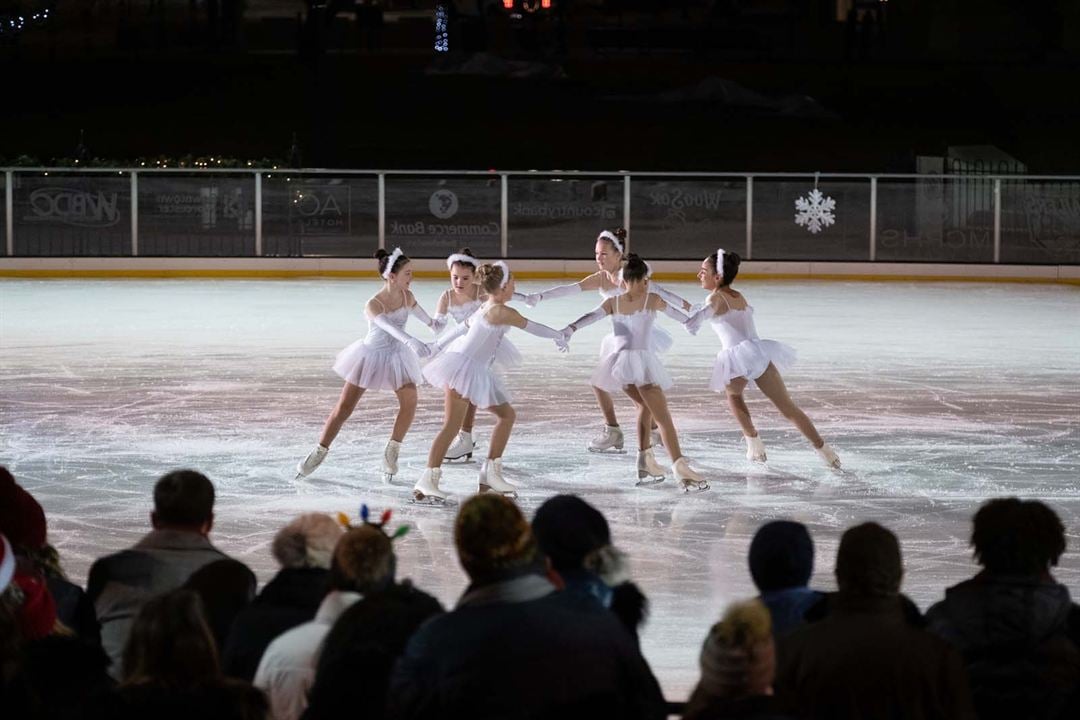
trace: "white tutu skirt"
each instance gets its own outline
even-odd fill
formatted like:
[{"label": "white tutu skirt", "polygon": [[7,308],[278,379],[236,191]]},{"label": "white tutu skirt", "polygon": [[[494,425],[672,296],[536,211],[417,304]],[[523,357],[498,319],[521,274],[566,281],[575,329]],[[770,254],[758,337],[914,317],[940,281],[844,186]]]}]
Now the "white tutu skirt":
[{"label": "white tutu skirt", "polygon": [[656,385],[665,390],[673,385],[672,378],[653,350],[620,350],[603,358],[591,378],[592,385],[610,392],[617,392],[627,385],[643,386],[648,385]]},{"label": "white tutu skirt", "polygon": [[354,342],[338,353],[333,366],[334,372],[347,382],[369,390],[388,390],[395,391],[408,384],[419,384],[423,378],[418,357],[409,347],[397,342],[390,346],[366,345],[361,339]]},{"label": "white tutu skirt", "polygon": [[743,377],[749,380],[755,380],[763,374],[771,363],[782,371],[792,366],[796,360],[796,351],[788,345],[772,340],[745,340],[730,348],[724,349],[717,354],[709,387],[713,392],[724,393],[726,386],[733,378]]},{"label": "white tutu skirt", "polygon": [[[673,344],[673,339],[671,335],[662,328],[653,325],[650,338],[650,349],[656,353],[664,353],[668,351]],[[601,361],[613,354],[619,349],[619,344],[614,333],[610,332],[601,340],[600,349],[600,355]]]},{"label": "white tutu skirt", "polygon": [[479,408],[486,408],[511,402],[512,399],[501,376],[493,370],[487,360],[476,360],[460,352],[449,351],[439,354],[423,367],[423,377],[434,387],[451,388]]}]

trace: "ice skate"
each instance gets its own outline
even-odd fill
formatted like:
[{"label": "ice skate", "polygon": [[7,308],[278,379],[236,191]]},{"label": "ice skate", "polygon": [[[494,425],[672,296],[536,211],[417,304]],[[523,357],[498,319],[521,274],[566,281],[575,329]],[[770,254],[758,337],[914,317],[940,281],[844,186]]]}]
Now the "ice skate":
[{"label": "ice skate", "polygon": [[476,448],[476,444],[472,436],[471,432],[460,431],[454,442],[446,452],[443,459],[448,462],[463,461],[471,461],[473,453]]},{"label": "ice skate", "polygon": [[838,469],[841,467],[841,462],[836,452],[826,443],[820,447],[815,449],[818,454],[827,466],[831,468]]},{"label": "ice skate", "polygon": [[590,452],[601,453],[624,453],[624,437],[621,429],[617,426],[605,425],[603,430],[588,443],[587,447]]},{"label": "ice skate", "polygon": [[687,458],[681,457],[672,465],[672,472],[685,492],[709,490],[709,485],[705,479],[700,476],[697,472],[690,468]]},{"label": "ice skate", "polygon": [[767,458],[765,448],[760,436],[745,436],[745,440],[747,445],[747,450],[746,455],[747,459],[753,462],[764,463]]},{"label": "ice skate", "polygon": [[398,460],[401,444],[400,442],[393,440],[389,440],[385,448],[382,463],[382,470],[385,482],[389,483],[393,483],[393,479],[398,471]]},{"label": "ice skate", "polygon": [[489,459],[484,462],[479,474],[478,485],[478,494],[490,491],[499,493],[505,496],[515,498],[517,497],[517,487],[504,481],[502,474],[502,463],[501,458]]},{"label": "ice skate", "polygon": [[411,500],[413,504],[446,505],[447,495],[439,489],[438,484],[441,477],[441,468],[427,468],[422,477],[414,486]]},{"label": "ice skate", "polygon": [[299,480],[311,474],[323,461],[328,453],[328,448],[318,444],[315,449],[310,452],[305,459],[298,463],[296,470],[297,473],[295,479]]},{"label": "ice skate", "polygon": [[652,447],[647,449],[639,451],[637,461],[638,486],[654,484],[665,480],[665,469],[656,461]]}]

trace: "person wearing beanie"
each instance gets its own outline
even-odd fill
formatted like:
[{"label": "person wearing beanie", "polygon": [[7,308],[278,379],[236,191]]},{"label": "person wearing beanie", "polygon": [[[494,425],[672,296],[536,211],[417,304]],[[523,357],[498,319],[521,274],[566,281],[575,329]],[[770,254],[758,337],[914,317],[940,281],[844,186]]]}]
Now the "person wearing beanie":
[{"label": "person wearing beanie", "polygon": [[730,605],[720,622],[712,627],[703,645],[700,656],[701,678],[688,703],[683,716],[684,720],[719,720],[723,718],[764,719],[786,717],[778,714],[774,705],[773,688],[776,666],[775,650],[769,610],[759,599]]},{"label": "person wearing beanie", "polygon": [[211,543],[209,537],[214,521],[213,507],[215,494],[213,485],[207,477],[193,470],[176,470],[165,475],[156,482],[153,493],[154,508],[150,515],[152,529],[132,548],[97,559],[90,568],[87,583],[87,594],[94,605],[101,628],[102,645],[112,661],[109,672],[118,680],[123,674],[123,652],[134,616],[145,601],[152,597],[181,587],[195,571],[210,563],[228,558]]},{"label": "person wearing beanie", "polygon": [[1050,572],[1066,549],[1065,527],[1057,513],[1043,502],[1012,497],[988,500],[974,515],[971,539],[975,559],[983,569],[975,576],[945,590],[945,598],[927,610],[928,629],[957,647],[963,656],[979,720],[1015,718],[1080,718],[1080,607],[1072,600],[1068,587],[1057,582]]},{"label": "person wearing beanie", "polygon": [[806,612],[823,598],[824,594],[807,586],[813,570],[814,550],[813,542],[805,525],[788,519],[767,522],[758,529],[751,542],[748,555],[750,573],[760,594],[760,598],[771,614],[773,636],[778,638],[784,636],[803,623]]},{"label": "person wearing beanie", "polygon": [[271,543],[271,553],[281,568],[247,608],[241,611],[234,620],[222,653],[223,670],[227,675],[249,681],[253,679],[260,660],[268,644],[287,630],[313,619],[329,588],[329,569],[334,547],[345,531],[336,520],[325,513],[312,512],[300,515],[279,530]]},{"label": "person wearing beanie", "polygon": [[93,605],[80,586],[69,581],[61,566],[56,549],[47,542],[47,522],[44,510],[33,495],[17,484],[13,476],[6,468],[0,467],[0,532],[6,534],[15,554],[24,566],[32,569],[43,578],[55,605],[55,609],[59,622],[89,642],[100,644],[100,632]]},{"label": "person wearing beanie", "polygon": [[785,709],[802,717],[838,720],[883,720],[901,717],[910,720],[963,720],[975,717],[959,654],[948,643],[926,631],[917,607],[900,593],[903,570],[899,542],[895,534],[877,523],[869,522],[847,529],[840,540],[834,572],[839,590],[828,595],[806,615],[807,623],[779,641],[776,691]]},{"label": "person wearing beanie", "polygon": [[616,618],[593,598],[558,591],[545,575],[545,566],[529,523],[514,502],[497,494],[478,494],[463,503],[456,518],[454,535],[458,558],[471,583],[452,611],[429,620],[412,636],[392,676],[386,715],[403,720],[451,717],[494,718],[527,717],[576,718],[664,718],[666,710],[660,690],[635,644]]},{"label": "person wearing beanie", "polygon": [[616,614],[636,640],[639,626],[644,622],[648,608],[647,600],[639,588],[627,580],[627,564],[623,552],[612,546],[608,523],[602,513],[577,495],[557,495],[544,502],[533,516],[532,528],[542,552],[547,558],[555,581],[565,591],[591,597]]},{"label": "person wearing beanie", "polygon": [[270,643],[263,654],[256,671],[253,684],[264,691],[269,699],[273,720],[298,720],[306,709],[324,639],[334,624],[343,613],[366,595],[384,590],[394,583],[396,561],[391,540],[378,525],[365,524],[350,529],[342,535],[334,549],[328,578],[329,590],[312,619],[285,632]]}]

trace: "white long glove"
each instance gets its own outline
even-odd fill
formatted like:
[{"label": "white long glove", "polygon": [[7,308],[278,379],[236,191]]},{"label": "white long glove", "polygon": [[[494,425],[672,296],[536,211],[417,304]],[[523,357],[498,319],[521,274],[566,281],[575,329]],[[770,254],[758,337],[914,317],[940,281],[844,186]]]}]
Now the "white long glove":
[{"label": "white long glove", "polygon": [[664,311],[663,309],[664,314],[682,324],[686,325],[690,317],[681,310],[670,304],[666,304]]},{"label": "white long glove", "polygon": [[466,333],[469,329],[468,321],[458,324],[455,328],[433,342],[432,345],[434,352],[440,352],[456,339]]},{"label": "white long glove", "polygon": [[570,323],[564,329],[564,334],[568,329],[571,334],[600,320],[606,317],[607,313],[603,306],[601,305]]},{"label": "white long glove", "polygon": [[545,290],[539,293],[525,295],[525,302],[529,307],[533,307],[541,301],[551,299],[573,295],[582,291],[580,284],[574,283],[574,284],[559,286]]},{"label": "white long glove", "polygon": [[696,335],[705,321],[714,316],[715,312],[711,304],[706,302],[702,306],[694,308],[690,313],[687,321],[684,326],[690,334]]},{"label": "white long glove", "polygon": [[551,339],[554,341],[560,352],[567,352],[569,348],[568,344],[561,331],[556,330],[545,325],[528,320],[526,320],[525,331],[536,336]]},{"label": "white long glove", "polygon": [[679,308],[687,308],[688,310],[692,308],[691,303],[655,282],[650,280],[648,287],[649,291],[658,295],[668,304],[677,306]]},{"label": "white long glove", "polygon": [[414,303],[410,309],[410,314],[418,318],[422,323],[430,328],[438,334],[439,330],[436,326],[436,321],[427,314],[425,310],[421,307],[419,303]]},{"label": "white long glove", "polygon": [[448,317],[446,313],[438,313],[433,318],[430,326],[433,332],[437,335],[445,329],[448,323]]},{"label": "white long glove", "polygon": [[410,347],[419,357],[424,358],[432,355],[432,348],[427,344],[401,330],[380,314],[372,318],[371,322],[396,339]]}]

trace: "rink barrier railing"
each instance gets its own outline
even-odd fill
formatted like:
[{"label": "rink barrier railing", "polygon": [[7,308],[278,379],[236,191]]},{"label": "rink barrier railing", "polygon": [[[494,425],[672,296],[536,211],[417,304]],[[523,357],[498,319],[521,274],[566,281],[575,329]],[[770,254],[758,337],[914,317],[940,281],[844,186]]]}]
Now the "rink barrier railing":
[{"label": "rink barrier railing", "polygon": [[[1011,264],[1073,265],[1080,263],[1080,176],[1040,175],[1023,175],[812,173],[644,172],[414,170],[319,169],[157,168],[59,168],[38,167],[34,168],[0,168],[4,176],[5,234],[6,256],[11,257],[69,257],[57,252],[17,252],[17,236],[15,194],[16,179],[77,176],[116,180],[116,175],[128,177],[128,201],[130,218],[129,241],[123,250],[109,253],[72,253],[70,257],[282,257],[282,252],[266,252],[264,182],[276,176],[285,176],[287,183],[296,178],[299,198],[304,198],[305,183],[315,179],[369,178],[377,181],[375,209],[378,248],[388,247],[387,216],[387,179],[410,179],[443,183],[464,179],[484,179],[498,182],[498,247],[490,246],[484,255],[508,258],[530,257],[528,249],[511,251],[509,186],[512,181],[545,179],[555,182],[579,182],[603,185],[603,201],[609,214],[603,219],[589,219],[573,228],[572,250],[579,254],[581,231],[619,224],[632,231],[635,217],[631,207],[635,180],[655,183],[665,181],[676,185],[696,180],[705,183],[723,181],[742,185],[745,202],[742,221],[728,217],[707,218],[708,212],[700,216],[723,226],[723,233],[708,231],[711,236],[731,237],[730,232],[737,223],[745,227],[741,247],[727,240],[730,249],[742,252],[744,259],[755,260],[755,221],[764,226],[762,238],[769,241],[778,232],[794,239],[800,253],[810,253],[810,257],[775,257],[778,251],[772,249],[770,260],[799,260],[811,262],[863,261],[873,263],[882,261],[1002,264],[1002,187],[1018,187],[1026,183],[1054,183],[1068,192],[1038,196],[1037,192],[1042,186],[1035,187],[1034,210],[1021,209],[1036,216],[1027,218],[1028,224],[1051,236],[1062,248],[1038,248],[1046,257],[1012,259]],[[220,240],[215,251],[153,253],[145,251],[148,243],[140,243],[141,233],[147,231],[140,219],[140,177],[157,177],[170,175],[194,179],[222,175],[251,181],[252,193],[250,235],[247,228]],[[834,184],[834,192],[852,192],[851,183],[858,183],[859,196],[840,203],[856,206],[853,215],[862,215],[861,184],[865,183],[868,195],[865,225],[860,229],[848,222],[840,241],[852,240],[865,233],[862,257],[850,257],[854,247],[850,241],[837,247],[836,231],[830,236],[828,227],[821,235],[795,236],[805,230],[796,231],[782,224],[785,213],[794,217],[794,208],[785,205],[788,198],[770,204],[755,198],[755,179],[763,186],[783,182],[800,183],[800,190],[818,189],[819,183]],[[908,225],[916,226],[915,240],[926,240],[919,235],[923,226],[936,227],[938,232],[957,232],[961,234],[970,231],[975,234],[969,252],[983,249],[977,245],[979,231],[989,238],[992,251],[985,257],[965,257],[962,251],[946,257],[926,256],[882,258],[878,233],[881,207],[879,200],[881,183],[901,183],[905,181],[924,184],[916,188],[915,209],[901,208],[895,226],[904,225],[903,242],[910,240],[906,235]],[[421,239],[413,238],[417,245],[438,243],[438,252],[428,252],[422,247],[409,250],[414,257],[432,257],[470,242],[468,236],[441,237],[432,235]],[[656,218],[646,218],[644,224],[654,226],[636,232],[639,238],[647,232],[665,236],[660,242],[668,244],[667,235],[680,239],[681,227],[656,227]],[[253,252],[231,253],[220,251],[229,242],[237,244],[253,236]],[[622,181],[621,203],[608,202],[607,197],[607,181]],[[209,209],[214,223],[218,221],[218,191],[216,185],[202,202],[216,206]],[[701,246],[692,252],[687,249],[686,258],[698,257],[702,246],[709,250],[709,243],[700,238],[680,244]],[[560,219],[553,216],[549,225],[540,230],[554,236]],[[306,257],[342,257],[356,254],[312,253]],[[621,204],[621,224],[612,216],[615,204]],[[417,204],[408,208],[408,212],[423,214],[418,208],[424,201],[422,196]],[[302,238],[296,244],[302,247],[296,255],[288,253],[284,256],[305,257]],[[561,203],[586,205],[588,200],[573,198]],[[532,240],[533,244],[546,249],[551,242]],[[287,234],[292,232],[292,209],[290,205]],[[394,237],[392,243],[409,245],[409,241]],[[450,192],[454,205],[452,213],[457,211],[457,196]],[[736,190],[730,186],[722,189],[731,197]],[[559,204],[551,200],[538,200],[535,204]],[[37,228],[50,228],[49,222],[36,223]],[[348,209],[351,229],[353,208],[350,201]],[[178,208],[186,213],[199,207],[193,206]],[[948,241],[938,238],[944,253]],[[342,235],[337,239],[343,243],[353,238]],[[736,203],[728,202],[725,209],[730,212]],[[180,232],[195,234],[195,230],[181,228]],[[645,243],[645,247],[655,248],[654,240]],[[479,227],[467,225],[450,226],[445,224],[441,227]],[[928,197],[917,196],[929,188]],[[193,195],[185,196],[197,203],[199,199]],[[113,212],[116,207],[116,193],[113,193]],[[57,196],[52,199],[54,207],[61,199]],[[435,202],[435,193],[431,194],[430,204]],[[294,239],[290,235],[286,243],[291,245]],[[362,205],[356,216],[363,217]],[[48,218],[32,217],[33,222]],[[431,205],[431,214],[435,216],[436,209]],[[421,189],[419,194],[424,195],[428,189]],[[40,208],[30,207],[35,214]],[[1012,216],[1020,212],[1012,208]],[[839,222],[842,206],[837,212]],[[35,194],[49,188],[39,188]],[[904,186],[892,185],[893,190]],[[319,237],[309,232],[308,237]],[[566,227],[576,223],[565,222]]]}]

